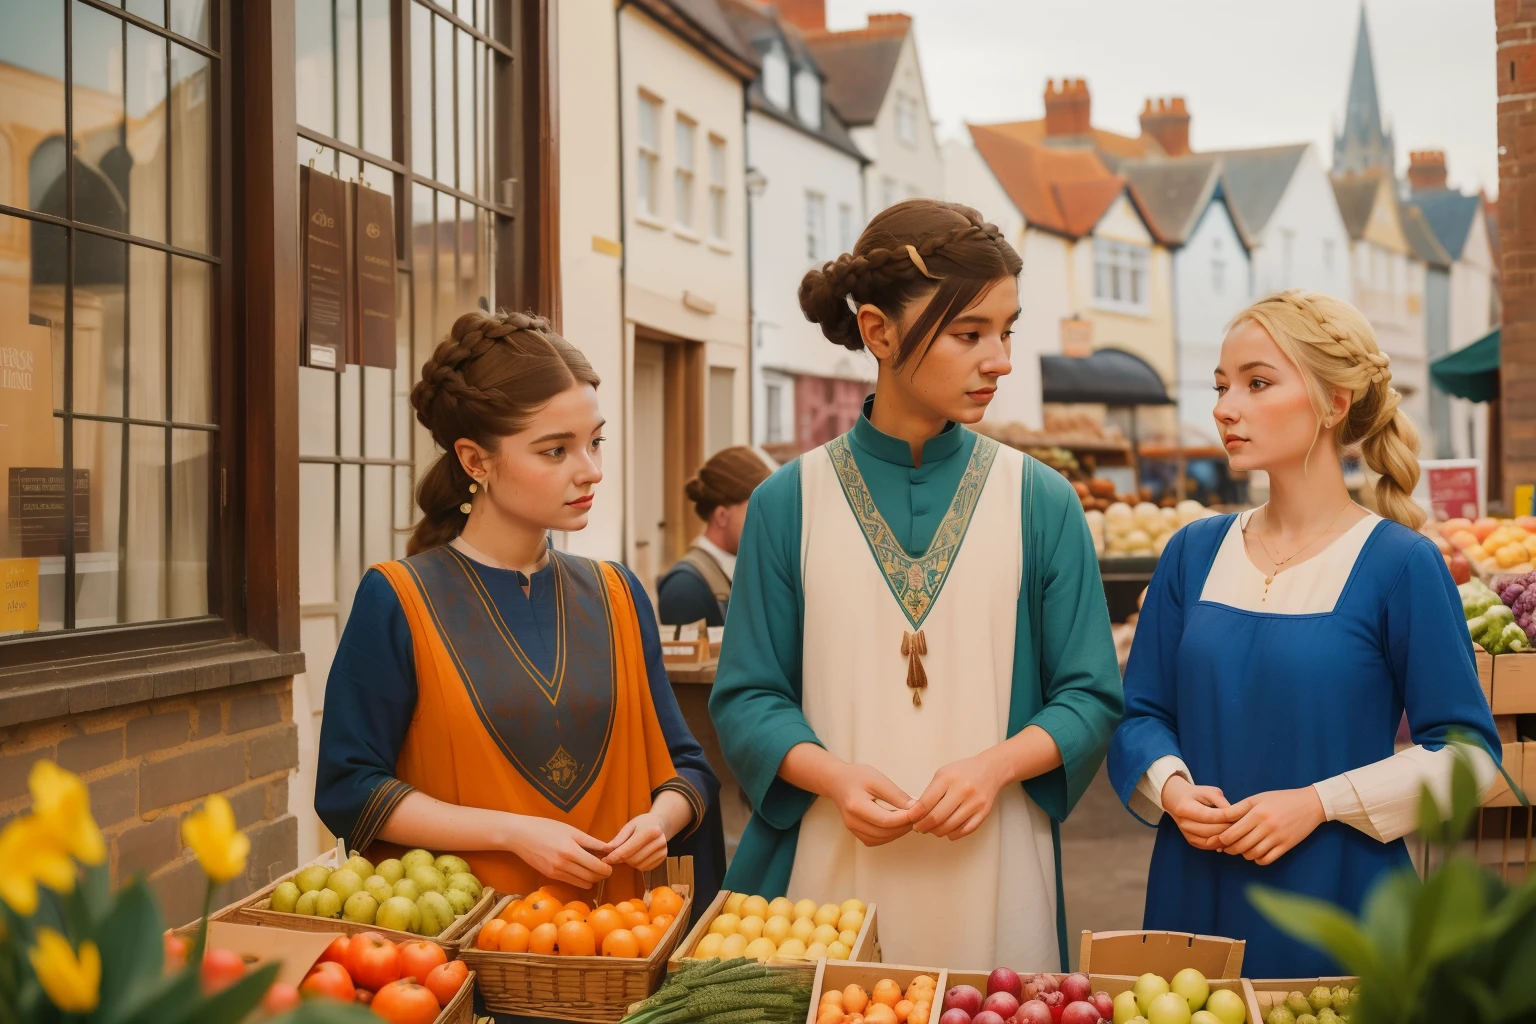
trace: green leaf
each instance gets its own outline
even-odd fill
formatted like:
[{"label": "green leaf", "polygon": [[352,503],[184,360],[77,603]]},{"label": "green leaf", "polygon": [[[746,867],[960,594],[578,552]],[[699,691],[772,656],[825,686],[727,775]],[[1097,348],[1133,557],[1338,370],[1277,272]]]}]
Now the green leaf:
[{"label": "green leaf", "polygon": [[142,1006],[136,1009],[131,1016],[124,1019],[123,1024],[168,1024],[173,1021],[189,1019],[187,1014],[202,1001],[200,972],[195,966],[189,966],[174,974],[163,978],[145,998]]},{"label": "green leaf", "polygon": [[1313,898],[1253,884],[1247,888],[1248,899],[1273,926],[1292,937],[1329,953],[1353,975],[1366,975],[1377,970],[1378,958],[1374,948],[1355,920],[1331,903]]},{"label": "green leaf", "polygon": [[1419,832],[1429,845],[1442,845],[1446,843],[1444,816],[1427,784],[1421,786],[1419,809]]},{"label": "green leaf", "polygon": [[164,974],[164,922],[157,902],[145,883],[136,877],[120,890],[109,911],[95,931],[103,962],[101,1013],[99,1017],[100,1024],[112,1024],[130,1019],[159,986]]},{"label": "green leaf", "polygon": [[1536,921],[1526,918],[1520,931],[1510,933],[1504,937],[1503,947],[1493,959],[1503,970],[1497,993],[1497,1001],[1508,1015],[1536,1012]]},{"label": "green leaf", "polygon": [[269,1024],[378,1024],[379,1018],[369,1010],[356,1004],[349,1004],[327,999],[311,999],[305,1001],[299,1008],[273,1020]]},{"label": "green leaf", "polygon": [[1414,908],[1408,943],[1409,954],[1412,965],[1411,987],[1416,988],[1433,968],[1445,960],[1462,952],[1482,937],[1486,907],[1479,867],[1468,858],[1458,857],[1450,860],[1426,882]]},{"label": "green leaf", "polygon": [[1362,911],[1361,926],[1375,948],[1379,962],[1378,966],[1393,988],[1399,988],[1406,983],[1408,972],[1407,940],[1412,920],[1412,911],[1424,884],[1412,867],[1396,870],[1386,875],[1371,889]]},{"label": "green leaf", "polygon": [[1470,826],[1479,808],[1479,789],[1467,756],[1463,748],[1458,745],[1455,749],[1451,783],[1452,805],[1449,825],[1447,830],[1449,842],[1457,842],[1466,837]]}]

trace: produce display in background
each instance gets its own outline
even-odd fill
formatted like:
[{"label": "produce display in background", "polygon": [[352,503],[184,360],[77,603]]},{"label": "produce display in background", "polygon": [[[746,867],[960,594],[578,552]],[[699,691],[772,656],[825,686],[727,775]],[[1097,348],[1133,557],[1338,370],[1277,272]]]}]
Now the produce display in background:
[{"label": "produce display in background", "polygon": [[661,988],[649,998],[631,1006],[622,1024],[672,1024],[677,1021],[692,1024],[802,1024],[807,1019],[812,988],[804,971],[777,970],[745,959],[714,959],[687,962],[668,976]]},{"label": "produce display in background", "polygon": [[1113,998],[1105,991],[1093,991],[1091,979],[1080,972],[1063,976],[1047,974],[1022,975],[1003,967],[989,975],[986,994],[969,985],[956,985],[946,993],[942,1005],[941,1024],[997,1024],[992,1015],[1005,1024],[1097,1024],[1101,1021],[1132,1024],[1244,1024],[1247,1015],[1242,995],[1227,989],[1211,990],[1207,978],[1192,968],[1178,972],[1171,981],[1149,972],[1136,980],[1133,986]]},{"label": "produce display in background", "polygon": [[686,904],[682,896],[670,887],[661,886],[649,891],[643,898],[593,907],[579,901],[565,903],[541,889],[512,902],[495,918],[482,925],[474,943],[480,950],[565,956],[601,956],[634,959],[650,957]]},{"label": "produce display in background", "polygon": [[840,904],[829,903],[820,905],[807,898],[794,903],[783,896],[770,901],[761,896],[731,892],[718,916],[709,924],[708,931],[688,955],[697,959],[744,957],[760,961],[772,959],[791,960],[848,959],[857,942],[857,936],[864,923],[867,908],[861,900],[849,899]]},{"label": "produce display in background", "polygon": [[[1503,573],[1519,574],[1532,572],[1536,559],[1536,517],[1524,516],[1512,520],[1482,519],[1451,519],[1426,528],[1425,532],[1435,540],[1458,584],[1467,582],[1473,572],[1491,578]],[[1467,562],[1464,568],[1458,559],[1458,555]]]},{"label": "produce display in background", "polygon": [[1536,621],[1532,620],[1536,607],[1536,573],[1528,573],[1521,577],[1498,581],[1496,590],[1478,579],[1461,584],[1458,588],[1468,629],[1474,643],[1491,655],[1529,652],[1536,637]]},{"label": "produce display in background", "polygon": [[321,1001],[362,1004],[370,1008],[375,1016],[393,1024],[431,1024],[467,982],[470,974],[463,961],[450,961],[442,947],[426,939],[396,944],[374,931],[336,938],[312,967],[297,990],[302,996]]},{"label": "produce display in background", "polygon": [[1175,532],[1189,523],[1218,514],[1193,500],[1184,500],[1172,508],[1159,508],[1147,501],[1133,506],[1123,502],[1112,503],[1105,512],[1091,511],[1086,513],[1096,552],[1101,558],[1151,556],[1159,556]]},{"label": "produce display in background", "polygon": [[1264,1018],[1264,1024],[1337,1024],[1351,1019],[1350,1007],[1356,1002],[1354,989],[1341,985],[1332,986],[1318,985],[1309,992],[1291,991],[1283,1001],[1267,1008]]},{"label": "produce display in background", "polygon": [[398,859],[383,860],[376,867],[354,851],[343,866],[334,870],[315,864],[275,887],[270,900],[271,911],[338,919],[426,936],[437,936],[476,904],[483,888],[464,860],[454,855],[436,856],[423,849],[413,849]]},{"label": "produce display in background", "polygon": [[823,992],[817,1010],[815,1024],[929,1024],[938,981],[930,975],[919,975],[903,990],[897,982],[882,978],[868,994],[860,985],[852,984],[843,989]]}]

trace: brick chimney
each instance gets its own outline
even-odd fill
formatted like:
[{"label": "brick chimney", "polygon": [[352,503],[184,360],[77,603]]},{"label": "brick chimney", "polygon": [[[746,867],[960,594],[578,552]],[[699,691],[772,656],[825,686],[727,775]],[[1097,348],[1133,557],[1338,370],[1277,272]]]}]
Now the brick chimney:
[{"label": "brick chimney", "polygon": [[825,0],[778,0],[777,6],[781,16],[802,30],[821,30],[826,28],[825,9]]},{"label": "brick chimney", "polygon": [[1447,187],[1447,166],[1444,150],[1411,151],[1408,178],[1412,192],[1442,190]]},{"label": "brick chimney", "polygon": [[910,15],[903,13],[869,13],[867,17],[867,30],[883,33],[904,33],[909,30],[912,19]]},{"label": "brick chimney", "polygon": [[1142,134],[1153,138],[1169,156],[1181,156],[1190,154],[1189,135],[1190,117],[1183,97],[1147,99],[1140,117]]},{"label": "brick chimney", "polygon": [[1047,80],[1044,95],[1046,131],[1046,137],[1064,137],[1085,135],[1091,132],[1091,99],[1086,79],[1064,79],[1059,84],[1053,80]]}]

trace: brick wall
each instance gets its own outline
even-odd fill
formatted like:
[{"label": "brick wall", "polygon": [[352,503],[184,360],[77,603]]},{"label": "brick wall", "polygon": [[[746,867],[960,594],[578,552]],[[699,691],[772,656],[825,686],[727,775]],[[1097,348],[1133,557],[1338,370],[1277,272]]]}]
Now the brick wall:
[{"label": "brick wall", "polygon": [[0,822],[28,807],[27,776],[33,762],[45,757],[80,775],[88,784],[93,812],[106,837],[113,883],[136,874],[147,875],[158,894],[169,925],[187,924],[201,912],[205,879],[190,852],[182,848],[179,822],[208,795],[219,791],[230,800],[238,825],[252,839],[246,874],[221,887],[213,905],[219,907],[265,884],[296,865],[297,821],[288,811],[288,773],[297,766],[297,732],[292,720],[291,680],[251,684],[0,729]]},{"label": "brick wall", "polygon": [[1497,0],[1495,7],[1497,34],[1496,62],[1498,98],[1499,196],[1502,323],[1500,408],[1502,416],[1504,500],[1509,501],[1514,485],[1536,482],[1536,0]]}]

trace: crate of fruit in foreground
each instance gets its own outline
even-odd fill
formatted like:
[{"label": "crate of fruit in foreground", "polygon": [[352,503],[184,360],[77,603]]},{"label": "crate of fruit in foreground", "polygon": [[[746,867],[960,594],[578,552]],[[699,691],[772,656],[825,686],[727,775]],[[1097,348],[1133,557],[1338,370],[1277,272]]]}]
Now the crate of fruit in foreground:
[{"label": "crate of fruit in foreground", "polygon": [[1339,1024],[1349,1013],[1359,979],[1352,977],[1249,980],[1250,1013],[1259,1024]]},{"label": "crate of fruit in foreground", "polygon": [[1241,978],[1245,944],[1243,940],[1168,931],[1124,931],[1092,932],[1085,930],[1081,936],[1078,969],[1090,974],[1138,977],[1146,973],[1170,977],[1187,968],[1196,970],[1207,978],[1236,979]]},{"label": "crate of fruit in foreground", "polygon": [[1159,1024],[1260,1024],[1252,1013],[1247,985],[1241,978],[1208,979],[1196,969],[1187,967],[1168,975],[1146,972],[1138,976],[1087,974],[1025,974],[1003,967],[990,972],[955,970],[945,972],[945,987],[930,1024],[1090,1024],[1105,1020]]},{"label": "crate of fruit in foreground", "polygon": [[904,966],[822,960],[817,962],[814,984],[806,1024],[851,1024],[856,1019],[863,1024],[938,1024],[940,1017],[939,1003],[946,990],[947,971]]},{"label": "crate of fruit in foreground", "polygon": [[811,899],[792,900],[783,896],[772,900],[761,896],[722,890],[679,944],[669,963],[669,971],[674,971],[687,961],[744,957],[777,966],[796,968],[810,972],[820,959],[880,963],[876,905],[850,898],[838,903],[819,904]]},{"label": "crate of fruit in foreground", "polygon": [[580,902],[563,903],[543,893],[503,897],[484,920],[465,935],[459,955],[477,975],[478,986],[488,1011],[607,1024],[621,1020],[630,1005],[646,998],[657,988],[669,957],[688,926],[693,886],[693,860],[669,857],[666,863],[667,885],[651,889],[642,900],[595,908]]}]

